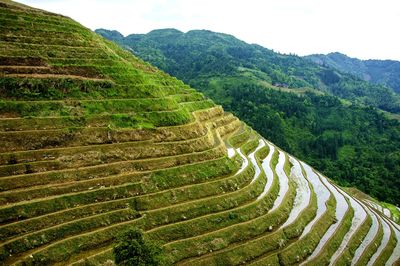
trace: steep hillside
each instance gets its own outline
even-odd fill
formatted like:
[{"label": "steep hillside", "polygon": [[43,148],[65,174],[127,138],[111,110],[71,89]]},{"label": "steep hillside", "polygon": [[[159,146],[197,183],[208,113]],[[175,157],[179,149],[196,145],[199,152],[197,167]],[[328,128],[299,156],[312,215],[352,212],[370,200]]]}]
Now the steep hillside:
[{"label": "steep hillside", "polygon": [[[311,86],[310,83],[321,84],[321,88],[327,87],[321,78],[328,79],[328,73],[336,71],[319,66],[299,57],[280,55],[261,47],[247,44],[229,35],[203,31],[190,31],[186,33],[171,29],[153,31],[145,35],[130,35],[125,38],[116,31],[97,30],[106,37],[115,40],[142,58],[158,66],[171,74],[176,75],[204,93],[227,110],[232,112],[255,129],[262,135],[299,158],[306,161],[344,186],[355,186],[365,192],[381,200],[400,205],[400,153],[400,124],[396,121],[391,121],[372,108],[342,102],[326,93],[321,95],[319,90],[308,88],[295,88],[301,86]],[[358,87],[360,81],[347,75],[348,82],[343,79],[338,83],[342,91],[351,88],[361,91],[363,87]],[[371,86],[364,82],[360,82],[366,86]]]},{"label": "steep hillside", "polygon": [[320,54],[310,55],[305,57],[318,64],[329,66],[337,69],[341,71],[353,74],[365,80],[378,84],[382,84],[392,88],[398,93],[400,93],[400,62],[392,60],[361,60],[349,57],[343,54],[335,52],[337,53],[330,53],[326,55]]},{"label": "steep hillside", "polygon": [[112,264],[113,241],[117,233],[132,226],[143,229],[148,237],[162,242],[169,263],[180,265],[234,265],[246,263],[252,265],[288,265],[303,262],[308,265],[335,263],[339,264],[378,265],[400,263],[400,227],[387,216],[395,216],[366,195],[361,195],[356,199],[306,164],[298,160],[263,138],[235,117],[181,82],[136,58],[68,18],[7,1],[0,0],[0,98],[0,264],[7,265],[93,265]]},{"label": "steep hillside", "polygon": [[194,30],[184,33],[174,29],[153,30],[147,34],[132,34],[123,38],[118,32],[101,29],[95,31],[129,49],[138,56],[195,87],[200,87],[212,77],[218,82],[225,81],[227,76],[232,76],[242,79],[246,79],[250,82],[267,86],[271,84],[278,87],[301,88],[310,88],[327,93],[355,102],[377,107],[387,111],[400,113],[400,96],[395,94],[392,90],[380,85],[374,85],[352,75],[341,73],[334,69],[317,64],[299,56],[278,54],[273,51],[257,45],[248,44],[230,35],[203,30]]}]

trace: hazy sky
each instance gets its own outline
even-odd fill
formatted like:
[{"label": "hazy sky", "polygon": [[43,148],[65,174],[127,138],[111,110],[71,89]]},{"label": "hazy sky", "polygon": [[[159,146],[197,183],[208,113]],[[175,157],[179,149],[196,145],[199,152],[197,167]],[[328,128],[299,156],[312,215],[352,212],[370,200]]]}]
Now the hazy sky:
[{"label": "hazy sky", "polygon": [[365,59],[393,59],[400,60],[400,1],[396,0],[242,0],[86,0],[17,0],[19,2],[69,16],[91,29],[102,28],[118,30],[125,35],[133,33],[146,33],[154,29],[165,28],[175,28],[185,32],[192,29],[204,29],[231,34],[249,43],[256,43],[279,52],[303,55],[314,53],[327,53],[337,51],[344,53],[350,56]]}]

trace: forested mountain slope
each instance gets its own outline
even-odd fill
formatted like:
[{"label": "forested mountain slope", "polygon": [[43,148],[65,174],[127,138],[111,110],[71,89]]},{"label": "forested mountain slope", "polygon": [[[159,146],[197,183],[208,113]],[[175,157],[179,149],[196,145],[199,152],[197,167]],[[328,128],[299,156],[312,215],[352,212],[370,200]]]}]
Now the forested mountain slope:
[{"label": "forested mountain slope", "polygon": [[212,77],[234,76],[248,79],[259,84],[269,83],[278,87],[301,88],[313,88],[322,92],[328,92],[333,95],[355,102],[377,107],[396,113],[400,112],[400,96],[395,94],[392,89],[379,85],[374,85],[352,75],[341,72],[329,67],[319,65],[299,56],[279,54],[258,45],[248,44],[230,35],[203,30],[195,30],[184,33],[174,29],[153,30],[147,34],[133,34],[123,37],[119,32],[100,29],[95,31],[108,39],[115,41],[147,61],[196,87],[202,85],[201,82],[207,82]]},{"label": "forested mountain slope", "polygon": [[[249,45],[229,35],[204,31],[190,31],[186,33],[171,29],[153,31],[145,35],[130,35],[124,38],[121,34],[115,31],[98,30],[97,32],[108,38],[115,40],[123,46],[142,58],[158,66],[169,73],[177,76],[203,92],[226,109],[233,112],[264,136],[283,148],[311,164],[343,185],[354,186],[384,201],[400,204],[400,152],[400,130],[399,122],[390,120],[372,108],[348,104],[344,104],[338,99],[329,95],[328,91],[341,93],[379,88],[385,90],[382,86],[372,85],[351,76],[338,73],[333,69],[324,67],[297,56],[281,55],[256,45]],[[365,102],[376,96],[369,95],[361,97]],[[387,99],[382,93],[381,99]],[[289,91],[297,93],[284,93]]]},{"label": "forested mountain slope", "polygon": [[0,265],[114,265],[112,252],[116,235],[130,227],[142,228],[148,238],[160,241],[165,252],[165,263],[179,265],[280,265],[305,264],[398,265],[400,256],[400,228],[393,220],[396,216],[373,199],[356,191],[345,191],[320,173],[264,138],[236,117],[182,82],[141,60],[68,18],[8,1],[0,0]]},{"label": "forested mountain slope", "polygon": [[334,53],[330,53],[326,55],[321,54],[317,54],[306,56],[306,58],[318,64],[332,67],[344,72],[353,74],[365,80],[378,84],[382,84],[392,88],[395,92],[400,93],[400,62],[392,60],[363,60],[352,58],[340,53],[336,52]]}]

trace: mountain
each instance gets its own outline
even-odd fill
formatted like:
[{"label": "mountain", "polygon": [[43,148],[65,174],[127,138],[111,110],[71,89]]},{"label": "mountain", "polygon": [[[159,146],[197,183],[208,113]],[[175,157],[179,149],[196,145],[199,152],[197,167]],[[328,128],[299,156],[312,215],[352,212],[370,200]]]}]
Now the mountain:
[{"label": "mountain", "polygon": [[[247,44],[229,35],[207,31],[191,31],[184,33],[174,29],[154,30],[147,34],[131,35],[121,39],[121,34],[104,30],[96,30],[105,37],[120,36],[117,42],[138,56],[185,81],[243,120],[265,137],[299,158],[309,163],[344,186],[355,186],[365,192],[381,200],[400,205],[399,181],[400,177],[400,127],[399,122],[390,120],[372,108],[358,105],[334,97],[327,91],[328,85],[324,83],[331,79],[330,91],[343,92],[350,90],[362,91],[361,85],[372,90],[375,86],[348,75],[342,74],[333,69],[324,67],[297,56],[281,55],[260,46]],[[369,101],[366,95],[362,100]]]},{"label": "mountain", "polygon": [[400,62],[392,60],[363,60],[352,58],[340,53],[336,52],[334,53],[330,53],[326,55],[320,54],[316,54],[307,56],[305,57],[318,64],[332,67],[344,72],[353,74],[367,81],[377,84],[381,84],[393,88],[394,92],[400,93]]},{"label": "mountain", "polygon": [[[258,45],[248,44],[230,35],[203,30],[194,30],[184,33],[174,29],[153,30],[147,34],[131,34],[122,39],[120,33],[100,29],[95,31],[105,37],[118,43],[146,61],[150,62],[156,66],[194,86],[201,87],[203,82],[208,82],[210,75],[223,78],[227,75],[248,79],[258,84],[270,84],[281,87],[314,89],[324,93],[328,93],[354,102],[377,107],[389,112],[400,113],[400,96],[395,94],[392,89],[379,85],[374,85],[352,75],[344,73],[332,68],[317,64],[299,56],[279,54]],[[193,84],[193,79],[198,80],[198,84]]]},{"label": "mountain", "polygon": [[113,265],[113,248],[116,235],[131,227],[141,228],[148,238],[162,242],[166,263],[184,265],[230,265],[247,264],[260,265],[297,264],[303,261],[308,265],[327,264],[331,261],[341,265],[351,263],[381,265],[399,263],[400,243],[400,228],[389,216],[396,220],[396,209],[390,210],[377,201],[355,190],[344,190],[318,172],[262,137],[240,120],[187,85],[114,45],[69,18],[4,0],[0,0],[0,107],[0,265]]}]

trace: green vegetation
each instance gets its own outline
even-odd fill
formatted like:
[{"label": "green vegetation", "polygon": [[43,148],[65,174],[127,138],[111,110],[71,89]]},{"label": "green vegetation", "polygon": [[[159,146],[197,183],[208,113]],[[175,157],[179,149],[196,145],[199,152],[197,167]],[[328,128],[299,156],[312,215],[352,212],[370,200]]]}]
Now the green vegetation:
[{"label": "green vegetation", "polygon": [[117,238],[117,243],[113,250],[115,261],[117,265],[130,266],[150,266],[165,265],[163,262],[163,257],[164,255],[161,246],[157,243],[153,241],[149,240],[144,237],[143,232],[136,228],[133,228],[121,233]]},{"label": "green vegetation", "polygon": [[391,228],[391,233],[390,237],[389,242],[383,250],[379,257],[377,259],[375,263],[378,265],[380,265],[384,264],[391,255],[394,250],[396,247],[397,241],[398,241],[394,234],[394,232]]},{"label": "green vegetation", "polygon": [[376,236],[375,237],[372,242],[367,248],[364,252],[362,256],[360,256],[360,258],[356,265],[362,266],[360,265],[366,265],[370,259],[374,254],[377,250],[382,240],[383,236],[383,228],[380,226]]},{"label": "green vegetation", "polygon": [[174,29],[166,29],[154,30],[146,34],[134,34],[124,37],[117,32],[100,29],[95,31],[107,38],[116,42],[132,51],[138,56],[171,74],[187,82],[192,86],[206,92],[215,82],[225,84],[237,81],[242,83],[262,85],[266,84],[273,85],[278,88],[292,88],[294,92],[307,88],[318,91],[327,92],[339,97],[355,102],[377,107],[396,113],[400,113],[400,97],[389,88],[379,85],[371,84],[357,77],[336,70],[325,65],[319,65],[299,56],[291,55],[283,55],[257,45],[251,45],[237,39],[230,35],[203,30],[194,30],[184,33]]},{"label": "green vegetation", "polygon": [[321,65],[324,65],[332,67],[344,72],[353,74],[361,78],[377,84],[382,84],[392,88],[398,93],[400,93],[400,62],[392,60],[360,60],[355,58],[351,58],[341,53],[336,52],[334,53],[330,53],[326,55],[318,54],[306,56],[308,59]]},{"label": "green vegetation", "polygon": [[236,86],[231,83],[230,90],[224,90],[226,95],[223,99],[232,99],[224,105],[228,110],[232,110],[236,115],[240,117],[256,130],[273,141],[273,142],[309,163],[344,186],[355,186],[375,197],[389,202],[400,203],[399,185],[400,163],[400,125],[398,121],[386,119],[383,115],[370,108],[351,106],[344,106],[337,98],[329,96],[319,96],[309,93],[300,96],[261,88],[256,86]]},{"label": "green vegetation", "polygon": [[399,223],[400,221],[400,209],[398,208],[392,204],[381,202],[383,203],[380,203],[382,207],[386,208],[390,210],[392,216],[392,220],[394,220],[394,221]]},{"label": "green vegetation", "polygon": [[[277,254],[271,256],[273,257],[275,256],[279,257],[279,261],[284,265],[291,265],[302,261],[309,256],[318,245],[319,241],[329,228],[335,221],[334,213],[336,206],[336,201],[332,195],[327,202],[327,210],[313,227],[310,232],[301,239],[293,243],[283,250]],[[261,260],[263,261],[264,259],[268,261],[271,258],[267,257]]]},{"label": "green vegetation", "polygon": [[[303,172],[302,183],[298,182],[298,164],[281,148],[291,148],[284,137],[279,148],[260,136],[251,126],[266,130],[271,126],[272,132],[282,126],[279,114],[267,125],[262,115],[251,114],[247,125],[212,101],[180,81],[151,66],[68,18],[6,0],[0,1],[0,265],[167,265],[227,265],[268,261],[276,264],[304,260],[321,240],[321,236],[335,220],[335,199],[328,190],[321,194],[324,178],[311,181],[313,168]],[[277,106],[288,99],[286,104],[298,109],[297,102],[326,99],[330,106],[336,106],[336,98],[305,93],[315,89],[302,89],[304,96],[289,94],[294,99],[282,97]],[[327,245],[325,254],[329,257],[336,250],[352,221],[350,215]],[[378,260],[383,264],[397,251],[397,235],[393,234]],[[366,227],[349,242],[350,251],[344,254],[350,259],[354,251],[370,232]],[[364,250],[368,257],[373,256],[381,239],[388,239],[387,231],[379,224],[380,235]],[[251,98],[276,97],[264,88],[248,98],[264,109],[263,103]],[[232,98],[240,95],[239,82],[225,102],[234,105]],[[320,146],[321,153],[334,151],[328,142]],[[312,103],[306,115],[319,120]],[[252,112],[255,105],[244,101],[243,106]],[[303,196],[311,197],[307,205],[301,204]],[[242,69],[243,73],[257,75],[261,73]],[[305,237],[301,238],[302,230],[312,228]],[[321,203],[320,194],[324,205],[328,199],[326,213]],[[390,223],[393,233],[397,229]],[[258,125],[251,119],[258,119]]]},{"label": "green vegetation", "polygon": [[[400,125],[398,121],[390,120],[370,105],[398,113],[400,104],[399,97],[383,86],[370,84],[350,75],[344,74],[325,66],[320,66],[300,57],[289,55],[281,55],[256,45],[249,45],[229,35],[205,31],[191,31],[184,33],[171,29],[153,31],[145,35],[130,35],[125,38],[117,32],[98,30],[97,32],[132,50],[143,59],[180,78],[199,89],[227,110],[232,112],[265,137],[286,150],[320,170],[343,186],[354,186],[380,200],[400,205],[399,183],[400,167]],[[345,99],[345,103],[340,99],[329,95],[329,93]]]},{"label": "green vegetation", "polygon": [[361,243],[362,241],[366,236],[371,226],[372,222],[372,220],[370,216],[369,215],[357,231],[352,237],[350,241],[350,245],[348,245],[342,255],[336,261],[337,265],[347,265],[351,264],[352,259],[355,252],[357,248]]},{"label": "green vegetation", "polygon": [[340,224],[333,235],[326,241],[325,245],[320,252],[316,257],[305,264],[306,265],[325,265],[329,263],[331,257],[340,245],[345,235],[350,228],[351,224],[351,220],[354,218],[354,213],[353,209],[349,208]]}]

